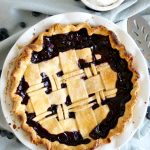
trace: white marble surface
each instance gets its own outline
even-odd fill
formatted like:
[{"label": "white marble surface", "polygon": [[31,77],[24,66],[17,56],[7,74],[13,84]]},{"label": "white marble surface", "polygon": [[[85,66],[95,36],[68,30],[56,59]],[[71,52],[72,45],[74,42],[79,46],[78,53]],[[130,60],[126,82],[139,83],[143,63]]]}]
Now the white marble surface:
[{"label": "white marble surface", "polygon": [[143,149],[144,150],[150,150],[150,131],[145,137],[141,139],[140,143],[139,143]]}]

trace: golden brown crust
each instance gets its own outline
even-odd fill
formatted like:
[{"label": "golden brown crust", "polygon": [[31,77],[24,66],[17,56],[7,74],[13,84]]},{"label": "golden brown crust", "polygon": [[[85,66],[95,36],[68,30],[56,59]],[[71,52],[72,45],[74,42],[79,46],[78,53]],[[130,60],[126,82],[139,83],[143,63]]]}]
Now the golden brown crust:
[{"label": "golden brown crust", "polygon": [[[50,27],[50,28],[48,32],[43,32],[40,34],[35,42],[31,44],[26,46],[21,54],[15,61],[15,67],[13,72],[12,73],[10,81],[11,85],[10,89],[10,96],[14,103],[14,107],[13,108],[14,112],[17,116],[21,116],[22,120],[22,128],[26,131],[30,133],[31,137],[33,143],[38,144],[42,143],[47,145],[47,149],[60,149],[60,145],[62,149],[70,149],[74,150],[74,149],[78,150],[83,149],[92,149],[97,147],[100,145],[110,142],[112,137],[116,135],[118,135],[122,132],[124,128],[126,123],[129,121],[132,116],[133,109],[135,104],[139,87],[138,81],[139,75],[133,66],[133,57],[129,54],[126,52],[125,48],[122,44],[121,45],[117,39],[116,35],[111,31],[102,26],[95,27],[91,27],[89,24],[83,23],[82,24],[76,25],[66,25],[56,24]],[[121,58],[123,58],[127,60],[129,70],[132,71],[133,75],[132,79],[133,87],[132,91],[131,92],[131,100],[127,103],[126,103],[124,116],[119,118],[118,123],[114,129],[111,129],[107,137],[107,138],[94,141],[94,140],[85,146],[86,145],[80,145],[75,147],[62,144],[58,144],[58,142],[53,142],[53,145],[49,140],[45,139],[42,139],[38,136],[33,128],[28,126],[26,122],[27,118],[25,112],[25,108],[21,103],[21,97],[16,94],[16,90],[23,75],[25,70],[30,63],[31,55],[33,50],[36,51],[40,51],[42,50],[43,40],[43,36],[51,36],[53,35],[67,33],[71,31],[77,31],[81,29],[86,28],[88,32],[89,35],[96,34],[100,34],[105,36],[109,36],[110,41],[112,48],[117,49],[120,53]]]}]

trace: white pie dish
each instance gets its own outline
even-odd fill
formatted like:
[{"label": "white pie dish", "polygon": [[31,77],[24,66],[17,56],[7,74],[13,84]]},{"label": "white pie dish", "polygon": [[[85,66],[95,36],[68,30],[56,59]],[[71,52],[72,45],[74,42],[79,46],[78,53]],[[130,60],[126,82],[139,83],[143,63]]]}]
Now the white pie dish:
[{"label": "white pie dish", "polygon": [[113,3],[108,5],[102,6],[95,3],[94,2],[93,0],[81,0],[86,6],[97,11],[106,11],[111,10],[119,6],[120,4],[121,6],[121,2],[122,4],[124,0],[118,0],[114,2],[111,2]]},{"label": "white pie dish", "polygon": [[[109,29],[116,33],[119,39],[125,46],[127,50],[127,51],[131,53],[135,59],[134,63],[135,63],[136,68],[140,74],[140,78],[139,82],[141,87],[142,87],[139,93],[138,100],[134,110],[134,112],[132,120],[127,124],[127,128],[125,128],[125,131],[120,135],[116,137],[114,137],[111,143],[100,148],[103,149],[115,149],[119,147],[128,141],[132,136],[138,128],[140,124],[143,120],[146,112],[146,108],[148,103],[149,91],[149,80],[147,67],[145,59],[136,45],[129,35],[124,32],[115,25],[104,18],[85,13],[76,12],[74,13],[67,13],[53,16],[43,20],[26,31],[17,41],[10,51],[5,61],[2,73],[1,80],[1,99],[2,107],[4,114],[5,117],[8,123],[11,123],[11,128],[17,137],[19,138],[21,142],[31,149],[41,149],[41,147],[35,145],[30,142],[30,139],[28,135],[21,129],[14,129],[12,126],[14,123],[14,119],[17,126],[18,127],[19,126],[19,122],[18,121],[10,111],[11,111],[11,102],[6,94],[7,79],[9,78],[9,74],[11,71],[11,62],[16,55],[17,55],[19,51],[17,48],[19,46],[23,46],[27,44],[32,40],[34,35],[32,34],[38,35],[39,32],[43,31],[51,25],[55,23],[71,24],[75,24],[83,22],[87,22],[91,24],[92,25],[101,25],[105,26]],[[80,15],[80,18],[75,17]]]}]

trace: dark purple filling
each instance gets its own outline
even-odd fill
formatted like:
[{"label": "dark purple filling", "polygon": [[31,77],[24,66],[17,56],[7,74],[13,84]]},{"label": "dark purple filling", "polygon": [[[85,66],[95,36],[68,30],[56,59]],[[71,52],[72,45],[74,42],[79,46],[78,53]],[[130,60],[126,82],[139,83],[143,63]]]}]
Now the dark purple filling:
[{"label": "dark purple filling", "polygon": [[66,88],[67,86],[67,84],[66,83],[62,83],[61,86],[61,88]]},{"label": "dark purple filling", "polygon": [[86,76],[80,77],[84,80],[89,79],[86,77],[88,76]]},{"label": "dark purple filling", "polygon": [[[125,105],[131,98],[130,93],[133,87],[131,80],[132,76],[132,72],[128,69],[128,65],[125,59],[120,58],[118,51],[112,48],[108,36],[105,36],[93,34],[92,36],[89,36],[86,29],[82,29],[76,32],[71,32],[66,34],[62,34],[54,35],[50,37],[44,37],[43,50],[39,52],[33,52],[31,60],[32,63],[37,63],[48,60],[56,56],[58,56],[59,52],[63,52],[72,49],[80,49],[90,47],[92,51],[93,59],[92,63],[99,64],[106,62],[108,62],[112,69],[117,72],[118,76],[116,86],[118,90],[116,96],[116,97],[108,99],[102,102],[102,106],[106,104],[109,106],[110,110],[106,118],[91,131],[90,137],[94,139],[102,138],[106,138],[110,130],[114,128],[117,124],[119,117],[123,116],[125,109]],[[33,121],[29,114],[27,114],[27,119],[28,117],[27,123],[34,128],[34,129],[40,137],[46,138],[52,141],[59,141],[60,143],[64,143],[68,145],[73,145],[86,144],[91,141],[88,139],[84,139],[79,132],[65,132],[58,135],[54,135],[49,133],[44,129],[37,123]],[[17,89],[17,94],[23,96],[22,92],[26,91],[26,82],[21,82],[19,86],[21,87]],[[89,63],[87,63],[83,60],[80,59],[78,63],[80,68],[84,68],[89,66]],[[101,60],[95,60],[95,54],[101,54]],[[66,101],[66,105],[70,105],[71,101],[69,96],[67,96]],[[75,114],[69,112],[69,116],[73,118],[75,117]],[[98,105],[94,105],[93,108],[94,109],[98,107]]]},{"label": "dark purple filling", "polygon": [[95,96],[95,93],[91,94],[87,95],[90,97]]},{"label": "dark purple filling", "polygon": [[98,105],[97,103],[93,105],[92,108],[93,110],[99,107],[99,103]]},{"label": "dark purple filling", "polygon": [[75,113],[73,112],[69,112],[69,118],[75,118]]},{"label": "dark purple filling", "polygon": [[94,103],[95,101],[95,103],[92,107],[93,110],[99,107],[99,104],[98,104],[96,99],[88,103],[91,104],[89,103]]},{"label": "dark purple filling", "polygon": [[47,111],[51,111],[53,116],[55,114],[57,113],[57,105],[53,104],[52,106],[51,104],[51,108],[50,106]]},{"label": "dark purple filling", "polygon": [[68,106],[72,104],[69,94],[66,98],[66,100],[65,104]]},{"label": "dark purple filling", "polygon": [[52,91],[51,83],[48,76],[44,73],[41,73],[42,79],[42,83],[44,83],[44,87],[46,87],[47,88],[45,92],[47,94],[51,93]]},{"label": "dark purple filling", "polygon": [[56,73],[58,77],[60,77],[64,75],[63,72],[64,71],[59,71],[61,72]]},{"label": "dark purple filling", "polygon": [[90,63],[88,63],[83,59],[79,59],[78,61],[78,65],[80,69],[84,69],[85,68],[90,67]]},{"label": "dark purple filling", "polygon": [[21,80],[16,92],[16,94],[17,94],[22,97],[22,101],[21,104],[23,104],[27,105],[29,98],[29,97],[26,92],[29,87],[28,83],[25,81],[24,76]]}]

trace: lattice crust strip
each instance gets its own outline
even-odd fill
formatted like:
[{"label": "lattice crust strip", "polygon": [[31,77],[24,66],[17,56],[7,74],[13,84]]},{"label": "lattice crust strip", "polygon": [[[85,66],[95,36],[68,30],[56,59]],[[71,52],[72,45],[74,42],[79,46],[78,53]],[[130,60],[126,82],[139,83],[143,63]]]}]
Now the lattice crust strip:
[{"label": "lattice crust strip", "polygon": [[96,127],[97,123],[96,118],[94,112],[91,108],[87,108],[89,109],[85,109],[81,111],[77,112],[76,113],[76,120],[80,131],[83,137],[88,137],[86,136],[90,133],[88,132],[93,130],[91,129],[95,129],[93,128]]},{"label": "lattice crust strip", "polygon": [[[47,61],[38,64],[32,64],[28,66],[26,71],[24,75],[26,80],[30,86],[27,92],[30,98],[26,108],[29,113],[35,112],[36,116],[33,120],[38,122],[46,129],[53,134],[57,134],[61,133],[65,131],[80,131],[83,137],[87,137],[90,131],[108,115],[109,109],[107,105],[101,105],[101,101],[107,98],[112,98],[116,96],[117,90],[116,85],[117,77],[117,73],[111,69],[108,63],[104,63],[99,65],[95,65],[92,61],[92,53],[90,48],[85,48],[80,50],[70,50],[66,52],[60,53],[59,52],[59,56]],[[42,80],[41,73],[45,73],[50,80],[52,88],[52,92],[48,94],[45,93],[46,89]],[[87,68],[81,69],[79,68],[78,59],[82,59],[91,65]],[[47,109],[53,105],[57,105],[56,115]],[[68,106],[65,104],[68,94],[72,103]],[[69,113],[75,113],[75,118],[69,118]],[[29,74],[31,76],[36,75],[36,81],[28,77]],[[97,59],[101,59],[100,54],[94,57]],[[93,110],[92,107],[96,105],[100,106]],[[67,85],[63,89],[61,85],[65,83]],[[63,71],[63,74],[59,76],[57,72],[60,72]]]}]

